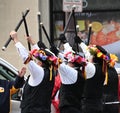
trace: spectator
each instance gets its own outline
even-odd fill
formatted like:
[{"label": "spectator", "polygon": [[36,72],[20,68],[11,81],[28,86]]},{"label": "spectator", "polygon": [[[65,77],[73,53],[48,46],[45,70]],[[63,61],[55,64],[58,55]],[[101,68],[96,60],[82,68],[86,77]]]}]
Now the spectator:
[{"label": "spectator", "polygon": [[17,90],[18,92],[18,89],[22,87],[24,83],[24,76],[26,72],[26,68],[24,67],[23,67],[20,72],[19,72],[17,77],[16,77],[15,81],[11,81],[5,80],[0,79],[0,113],[9,113],[10,111],[10,101],[11,97],[10,96],[16,92]]}]

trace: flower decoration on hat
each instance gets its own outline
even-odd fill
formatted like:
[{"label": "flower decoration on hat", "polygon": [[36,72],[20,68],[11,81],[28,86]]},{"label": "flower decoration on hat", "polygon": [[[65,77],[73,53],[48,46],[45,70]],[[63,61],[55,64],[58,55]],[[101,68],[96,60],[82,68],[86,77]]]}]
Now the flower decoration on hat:
[{"label": "flower decoration on hat", "polygon": [[97,45],[92,45],[88,47],[89,50],[91,54],[91,55],[95,56],[94,55],[98,56],[96,57],[102,59],[105,61],[106,61],[106,62],[108,65],[113,67],[113,66],[116,64],[114,63],[118,61],[118,57],[114,54],[109,54],[107,53],[105,54],[100,50],[95,46]]},{"label": "flower decoration on hat", "polygon": [[107,61],[108,60],[109,60],[108,56],[107,56],[100,51],[96,46],[97,45],[90,45],[92,46],[88,46],[89,52],[90,50],[91,55],[95,56],[96,54],[97,57]]},{"label": "flower decoration on hat", "polygon": [[115,63],[118,61],[118,57],[114,54],[110,54],[110,63],[109,63],[111,67],[114,67]]},{"label": "flower decoration on hat", "polygon": [[46,60],[48,56],[46,56],[45,52],[42,50],[40,50],[34,49],[30,51],[30,55],[34,56],[35,58],[39,60],[44,61]]},{"label": "flower decoration on hat", "polygon": [[86,64],[86,59],[84,57],[79,54],[72,51],[66,53],[65,52],[64,57],[67,61],[68,62],[70,62],[74,64],[76,68],[77,67],[83,67],[81,68],[82,70],[82,74],[85,79],[86,79],[85,69],[84,71]]},{"label": "flower decoration on hat", "polygon": [[68,52],[64,54],[64,58],[69,62],[80,64],[84,63],[85,65],[86,63],[86,62],[85,58],[81,56],[78,54],[74,53],[70,51],[71,52]]},{"label": "flower decoration on hat", "polygon": [[35,49],[31,50],[28,58],[26,59],[31,59],[26,62],[25,60],[25,64],[27,64],[30,60],[34,59],[31,57],[34,57],[39,60],[50,65],[52,65],[56,67],[60,66],[58,65],[62,63],[61,59],[53,55],[46,55],[45,51],[43,50],[42,50]]},{"label": "flower decoration on hat", "polygon": [[59,66],[62,62],[60,58],[58,58],[55,56],[51,54],[47,55],[46,56],[46,53],[47,51],[47,54],[49,53],[48,52],[47,50],[46,52],[44,50],[33,49],[32,51],[31,49],[29,56],[28,57],[24,63],[25,64],[30,63],[28,62],[34,58],[31,57],[34,57],[39,60],[46,64],[49,68],[50,70],[50,82],[52,79],[52,73],[53,67],[56,68],[60,67]]},{"label": "flower decoration on hat", "polygon": [[[102,69],[103,67],[103,71],[105,74],[105,80],[104,84],[107,84],[108,80],[108,75],[107,66],[115,67],[114,66],[116,61],[117,62],[118,61],[118,57],[116,55],[107,53],[107,51],[106,51],[101,47],[99,45],[98,47],[95,45],[90,45],[88,48],[91,54],[92,55],[97,57],[98,58],[103,59],[103,65]],[[100,49],[97,48],[99,47]]]}]

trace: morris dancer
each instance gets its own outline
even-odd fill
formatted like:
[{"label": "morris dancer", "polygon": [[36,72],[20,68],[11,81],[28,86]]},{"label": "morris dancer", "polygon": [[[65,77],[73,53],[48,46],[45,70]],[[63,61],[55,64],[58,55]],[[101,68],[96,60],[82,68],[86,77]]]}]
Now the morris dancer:
[{"label": "morris dancer", "polygon": [[[53,67],[52,69],[54,62],[55,64],[58,59],[57,59],[49,52],[41,51],[43,50],[33,49],[29,54],[25,48],[18,39],[17,37],[17,33],[15,31],[11,31],[10,35],[12,38],[14,42],[19,54],[23,60],[24,63],[28,65],[28,68],[30,72],[30,76],[26,82],[25,85],[23,95],[23,99],[21,103],[21,113],[50,113],[51,111],[51,97],[54,84],[54,80]],[[32,59],[35,58],[35,61]]]}]

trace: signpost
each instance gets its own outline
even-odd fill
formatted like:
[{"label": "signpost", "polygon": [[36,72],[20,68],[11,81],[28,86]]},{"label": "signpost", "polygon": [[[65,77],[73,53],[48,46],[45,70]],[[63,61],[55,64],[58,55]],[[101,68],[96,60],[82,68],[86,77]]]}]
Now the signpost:
[{"label": "signpost", "polygon": [[77,7],[75,8],[75,12],[82,12],[82,4],[83,6],[82,0],[63,0],[63,11],[66,12],[71,12],[73,6]]}]

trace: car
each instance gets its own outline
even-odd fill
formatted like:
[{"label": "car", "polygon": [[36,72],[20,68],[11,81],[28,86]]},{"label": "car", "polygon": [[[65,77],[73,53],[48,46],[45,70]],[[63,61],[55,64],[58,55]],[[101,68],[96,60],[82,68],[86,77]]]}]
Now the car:
[{"label": "car", "polygon": [[[15,78],[18,74],[18,69],[16,68],[8,62],[2,58],[0,58],[0,79],[8,80],[12,81],[10,80],[15,80]],[[12,94],[11,101],[11,113],[20,113],[20,103],[21,99],[20,101],[21,97],[21,94],[20,96],[21,92],[22,89],[21,88],[18,92],[13,95]]]}]

